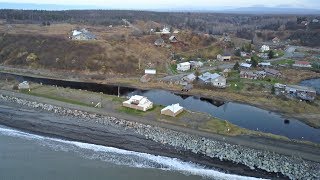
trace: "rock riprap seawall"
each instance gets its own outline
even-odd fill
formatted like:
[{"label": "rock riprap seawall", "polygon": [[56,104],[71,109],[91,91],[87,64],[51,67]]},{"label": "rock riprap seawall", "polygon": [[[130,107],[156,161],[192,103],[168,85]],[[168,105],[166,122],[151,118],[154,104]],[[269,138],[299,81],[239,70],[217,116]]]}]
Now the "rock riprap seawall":
[{"label": "rock riprap seawall", "polygon": [[198,136],[176,131],[154,126],[138,123],[109,116],[105,116],[72,109],[64,108],[47,104],[31,101],[9,96],[0,95],[0,99],[5,101],[12,102],[25,106],[40,109],[64,116],[69,116],[76,117],[80,119],[89,120],[104,125],[120,128],[130,129],[139,134],[144,136],[148,139],[164,144],[170,145],[174,147],[181,148],[192,151],[193,153],[205,155],[212,158],[218,158],[221,160],[231,161],[238,164],[243,164],[253,169],[258,168],[270,172],[278,173],[279,172],[291,179],[320,179],[320,164],[315,162],[307,161],[299,157],[287,156],[264,150],[251,149],[240,145],[235,145],[213,140],[208,138]]}]

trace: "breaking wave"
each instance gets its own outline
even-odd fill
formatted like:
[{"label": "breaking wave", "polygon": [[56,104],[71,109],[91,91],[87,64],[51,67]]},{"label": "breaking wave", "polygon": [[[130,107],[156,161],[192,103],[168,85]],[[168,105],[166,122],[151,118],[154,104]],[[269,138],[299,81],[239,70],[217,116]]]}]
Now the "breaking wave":
[{"label": "breaking wave", "polygon": [[188,162],[184,162],[179,159],[153,155],[145,153],[136,152],[98,145],[73,141],[64,140],[60,139],[47,137],[28,133],[4,127],[0,127],[0,135],[21,138],[29,140],[34,141],[43,146],[50,147],[56,151],[75,152],[86,158],[92,159],[96,159],[107,162],[119,165],[123,165],[131,167],[142,168],[156,168],[164,170],[168,170],[180,172],[187,175],[195,175],[210,179],[216,179],[227,180],[231,179],[240,180],[246,180],[257,179],[257,178],[228,174],[211,169],[205,168],[199,165],[192,163]]}]

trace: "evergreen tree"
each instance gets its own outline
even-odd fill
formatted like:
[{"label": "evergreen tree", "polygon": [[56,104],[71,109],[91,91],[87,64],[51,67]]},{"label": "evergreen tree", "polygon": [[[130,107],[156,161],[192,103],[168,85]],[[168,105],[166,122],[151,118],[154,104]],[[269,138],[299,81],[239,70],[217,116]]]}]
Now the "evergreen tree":
[{"label": "evergreen tree", "polygon": [[268,54],[269,59],[275,58],[274,57],[275,53],[271,50],[270,50]]},{"label": "evergreen tree", "polygon": [[233,67],[234,70],[239,70],[239,66],[240,67],[238,60]]}]

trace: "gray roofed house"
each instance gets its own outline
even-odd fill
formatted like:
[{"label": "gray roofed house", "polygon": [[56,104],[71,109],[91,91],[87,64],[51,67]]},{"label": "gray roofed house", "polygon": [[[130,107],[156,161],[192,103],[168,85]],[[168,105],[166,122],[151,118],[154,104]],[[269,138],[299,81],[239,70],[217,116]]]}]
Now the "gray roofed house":
[{"label": "gray roofed house", "polygon": [[312,87],[303,86],[293,85],[288,85],[285,87],[285,91],[287,95],[291,96],[295,96],[297,98],[304,100],[311,101],[315,100],[316,96],[316,89]]},{"label": "gray roofed house", "polygon": [[156,46],[160,46],[164,45],[165,42],[164,41],[162,38],[157,39],[154,43]]},{"label": "gray roofed house", "polygon": [[205,73],[200,76],[199,75],[199,79],[203,82],[207,84],[211,84],[213,86],[217,87],[222,88],[226,87],[226,78],[216,73],[212,74],[208,72]]},{"label": "gray roofed house", "polygon": [[196,78],[195,74],[193,73],[191,74],[190,74],[186,76],[183,77],[182,80],[188,82],[189,83],[193,82]]}]

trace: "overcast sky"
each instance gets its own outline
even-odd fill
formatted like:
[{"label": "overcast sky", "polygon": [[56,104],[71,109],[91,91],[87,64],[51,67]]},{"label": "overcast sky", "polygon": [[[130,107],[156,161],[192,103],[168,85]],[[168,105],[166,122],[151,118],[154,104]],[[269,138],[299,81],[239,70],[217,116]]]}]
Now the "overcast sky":
[{"label": "overcast sky", "polygon": [[263,6],[288,6],[303,8],[307,8],[320,9],[320,0],[155,0],[93,0],[40,0],[0,0],[0,2],[19,3],[27,3],[46,4],[65,5],[69,5],[80,6],[85,5],[96,6],[102,9],[105,8],[128,9],[157,9],[166,8],[170,9],[177,8],[196,8],[203,7],[207,8],[228,7],[246,7],[258,5]]}]

